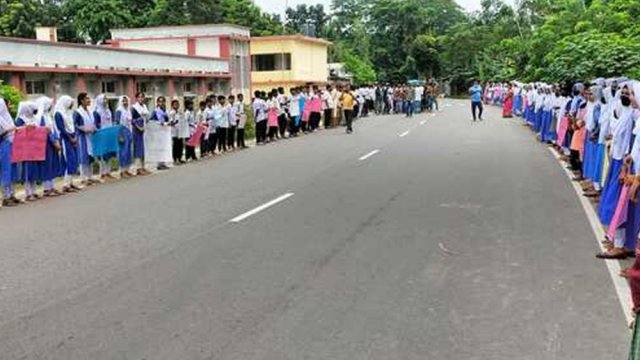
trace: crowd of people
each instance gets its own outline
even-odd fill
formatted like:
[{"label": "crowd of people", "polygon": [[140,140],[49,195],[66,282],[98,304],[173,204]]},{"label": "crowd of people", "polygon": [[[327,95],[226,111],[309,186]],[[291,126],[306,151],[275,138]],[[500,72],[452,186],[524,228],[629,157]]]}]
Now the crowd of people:
[{"label": "crowd of people", "polygon": [[[623,77],[608,79],[600,78],[587,83],[559,84],[534,83],[526,84],[515,82],[503,84],[486,83],[482,93],[482,101],[485,105],[492,104],[502,107],[502,115],[506,118],[516,115],[523,117],[523,123],[535,132],[538,140],[554,148],[561,159],[574,174],[573,181],[579,182],[584,196],[590,198],[597,209],[598,216],[605,230],[606,235],[602,242],[606,250],[595,255],[601,259],[618,259],[637,258],[632,266],[622,271],[621,275],[629,280],[633,299],[634,313],[640,311],[640,261],[636,256],[640,251],[638,239],[640,235],[640,205],[638,201],[638,189],[640,185],[640,88],[640,82]],[[633,338],[639,342],[633,347],[640,350],[640,333]]]},{"label": "crowd of people", "polygon": [[[54,197],[79,191],[88,186],[117,179],[148,175],[154,170],[168,170],[171,166],[247,148],[245,129],[249,120],[255,129],[255,143],[260,146],[282,139],[312,133],[319,129],[344,125],[348,134],[353,133],[353,120],[371,114],[404,114],[411,117],[417,111],[437,109],[437,84],[430,82],[426,87],[405,85],[393,86],[379,84],[354,88],[349,85],[327,86],[323,89],[313,85],[291,89],[287,95],[282,87],[268,92],[256,90],[249,105],[242,95],[209,95],[196,104],[194,100],[173,98],[168,102],[165,96],[157,96],[151,109],[147,106],[148,98],[144,93],[138,93],[133,100],[126,96],[120,96],[113,110],[105,93],[91,99],[87,93],[80,93],[75,98],[65,95],[55,100],[47,97],[12,105],[0,97],[0,183],[3,193],[2,206],[10,207],[47,197]],[[14,133],[23,127],[48,128],[44,161],[12,162],[11,157]],[[145,129],[156,126],[171,127],[171,152],[173,162],[145,162]],[[118,151],[94,156],[92,138],[96,132],[118,125]],[[25,197],[18,197],[15,190],[18,185],[24,186]],[[15,120],[11,115],[10,108],[18,105]],[[199,141],[189,141],[198,133]],[[116,168],[119,176],[113,175]]]}]

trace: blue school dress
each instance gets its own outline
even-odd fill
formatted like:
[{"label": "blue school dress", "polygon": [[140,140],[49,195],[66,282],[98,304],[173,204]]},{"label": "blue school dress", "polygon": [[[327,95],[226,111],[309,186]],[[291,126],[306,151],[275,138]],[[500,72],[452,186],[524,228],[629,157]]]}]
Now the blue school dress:
[{"label": "blue school dress", "polygon": [[144,159],[144,132],[139,130],[139,128],[144,128],[145,122],[141,114],[134,108],[132,108],[132,125],[133,123],[132,131],[133,153],[133,159]]},{"label": "blue school dress", "polygon": [[118,154],[118,160],[121,167],[127,167],[131,165],[133,160],[132,155],[132,150],[131,148],[133,139],[132,136],[132,131],[128,128],[127,124],[123,124],[122,120],[122,115],[120,111],[116,111],[115,118],[116,123],[122,125],[119,135],[122,141],[120,143],[120,150]]},{"label": "blue school dress", "polygon": [[93,155],[91,139],[92,134],[84,131],[79,128],[82,126],[95,126],[95,121],[90,115],[88,118],[84,118],[77,110],[73,114],[73,118],[75,126],[76,126],[78,143],[77,150],[78,163],[81,165],[89,165],[93,160]]},{"label": "blue school dress", "polygon": [[79,165],[77,155],[77,147],[73,145],[71,139],[76,138],[77,136],[77,130],[73,132],[68,132],[66,129],[63,116],[58,112],[55,113],[55,124],[59,133],[62,147],[61,168],[60,170],[62,174],[74,175],[78,170]]}]

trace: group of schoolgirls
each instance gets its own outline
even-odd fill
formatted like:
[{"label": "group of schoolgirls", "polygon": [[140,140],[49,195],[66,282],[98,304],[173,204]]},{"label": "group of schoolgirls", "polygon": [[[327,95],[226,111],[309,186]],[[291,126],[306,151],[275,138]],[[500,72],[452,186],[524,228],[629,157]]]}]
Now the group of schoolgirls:
[{"label": "group of schoolgirls", "polygon": [[[46,96],[33,101],[24,101],[17,104],[17,116],[13,118],[10,111],[16,104],[10,104],[0,97],[0,184],[2,188],[2,206],[9,207],[47,197],[54,197],[79,191],[84,187],[117,179],[111,174],[116,163],[121,178],[150,174],[149,167],[164,171],[170,167],[165,163],[145,164],[145,130],[155,121],[161,126],[171,127],[173,164],[179,165],[191,160],[197,160],[194,142],[190,141],[200,126],[201,139],[200,144],[202,156],[208,156],[215,153],[216,145],[221,152],[239,148],[246,148],[244,133],[246,118],[242,95],[234,96],[207,97],[207,101],[200,103],[200,110],[195,114],[192,100],[185,100],[183,105],[178,99],[172,99],[167,111],[165,97],[159,96],[155,101],[155,108],[151,112],[147,106],[145,93],[137,93],[133,104],[127,96],[119,97],[115,113],[110,110],[107,97],[101,94],[92,100],[86,93],[81,93],[74,99],[64,94],[55,102]],[[24,127],[41,127],[47,129],[45,160],[39,161],[12,162],[11,156],[15,131]],[[118,125],[118,151],[94,157],[92,138],[96,131]],[[16,198],[15,188],[17,184],[24,185],[25,199]],[[43,189],[41,193],[37,188],[40,183]],[[55,183],[56,179],[61,179],[60,185]]]}]

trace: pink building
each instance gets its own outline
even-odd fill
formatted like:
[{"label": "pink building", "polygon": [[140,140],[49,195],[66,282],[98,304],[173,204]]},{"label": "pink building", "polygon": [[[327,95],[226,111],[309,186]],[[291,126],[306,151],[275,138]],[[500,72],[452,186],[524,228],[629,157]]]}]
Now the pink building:
[{"label": "pink building", "polygon": [[[0,37],[0,79],[15,86],[32,98],[45,95],[55,98],[64,94],[75,95],[80,92],[88,92],[92,97],[103,92],[113,99],[122,94],[132,96],[138,91],[144,91],[149,98],[159,95],[193,98],[206,93],[224,93],[248,91],[250,75],[248,59],[249,30],[228,25],[195,26],[113,30],[114,41],[108,46],[89,45],[58,42],[55,28],[38,28],[38,40]],[[240,55],[246,46],[246,55]],[[183,41],[184,49],[179,46]]]}]

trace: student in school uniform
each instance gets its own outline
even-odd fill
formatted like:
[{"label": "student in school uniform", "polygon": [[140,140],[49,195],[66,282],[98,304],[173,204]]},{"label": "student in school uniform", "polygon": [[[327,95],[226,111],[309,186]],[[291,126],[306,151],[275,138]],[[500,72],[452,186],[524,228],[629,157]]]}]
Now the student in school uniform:
[{"label": "student in school uniform", "polygon": [[277,89],[278,93],[277,97],[278,105],[278,119],[279,135],[282,139],[286,137],[287,121],[287,116],[286,111],[288,100],[283,87],[280,87]]},{"label": "student in school uniform", "polygon": [[92,102],[90,97],[85,93],[80,93],[77,98],[78,106],[73,115],[74,122],[78,133],[78,160],[80,168],[80,172],[81,180],[84,185],[92,185],[100,182],[92,178],[93,174],[91,165],[93,161],[92,135],[96,130],[95,118],[92,111],[88,110]]},{"label": "student in school uniform", "polygon": [[63,192],[67,193],[76,192],[80,190],[72,181],[77,172],[79,167],[77,153],[78,140],[77,135],[77,130],[72,116],[73,112],[74,100],[70,96],[64,95],[57,100],[55,107],[54,116],[56,129],[60,135],[62,148],[63,176]]},{"label": "student in school uniform", "polygon": [[300,100],[300,96],[298,88],[291,88],[291,96],[289,102],[290,106],[289,109],[289,113],[292,119],[291,124],[290,135],[297,137],[300,127],[301,117]]},{"label": "student in school uniform", "polygon": [[300,129],[304,135],[309,133],[309,119],[311,116],[311,96],[308,87],[303,89],[300,98],[300,110],[302,113],[302,117],[300,120]]},{"label": "student in school uniform", "polygon": [[[107,99],[105,95],[101,94],[95,98],[95,108],[93,113],[96,125],[96,129],[101,129],[108,128],[113,126],[113,118],[111,110],[109,108]],[[101,180],[115,180],[116,178],[111,175],[111,171],[110,160],[118,155],[114,153],[104,155],[99,161]]]},{"label": "student in school uniform", "polygon": [[231,151],[235,150],[235,139],[238,119],[237,118],[237,113],[238,109],[235,103],[235,95],[229,95],[228,100],[227,106],[228,118],[229,126],[227,134],[227,146]]},{"label": "student in school uniform", "polygon": [[200,157],[207,157],[209,148],[209,128],[206,115],[207,115],[207,101],[199,101],[199,109],[196,115],[196,123],[200,126],[204,128],[201,136],[200,149]]},{"label": "student in school uniform", "polygon": [[145,103],[145,94],[141,92],[136,94],[136,102],[132,107],[132,119],[133,129],[132,133],[133,145],[133,155],[134,161],[138,161],[137,174],[144,176],[149,174],[149,171],[146,169],[144,159],[145,150],[144,143],[144,138],[145,124],[149,119],[150,113]]},{"label": "student in school uniform", "polygon": [[215,119],[215,110],[214,110],[217,105],[217,100],[214,94],[207,97],[207,108],[205,114],[206,121],[208,125],[209,129],[209,135],[208,148],[209,152],[213,157],[215,154],[218,140],[218,136],[216,124]]},{"label": "student in school uniform", "polygon": [[2,207],[11,207],[19,205],[22,201],[18,200],[15,196],[13,187],[15,176],[13,173],[16,171],[16,167],[11,164],[11,155],[13,139],[16,128],[14,121],[9,111],[7,103],[3,98],[0,98],[0,184],[2,187]]},{"label": "student in school uniform", "polygon": [[213,111],[214,121],[216,128],[216,132],[218,139],[218,151],[221,153],[225,153],[228,151],[227,144],[227,134],[229,126],[228,115],[228,110],[225,96],[222,95],[218,96],[218,103],[214,106]]},{"label": "student in school uniform", "polygon": [[42,166],[41,173],[44,188],[43,197],[55,197],[63,194],[54,187],[54,180],[58,177],[62,176],[63,165],[61,151],[60,137],[52,119],[51,112],[53,105],[53,99],[46,97],[41,97],[36,101],[38,109],[37,119],[40,119],[40,126],[46,127],[49,131],[46,147],[45,160]]},{"label": "student in school uniform", "polygon": [[197,160],[196,152],[194,147],[187,144],[188,140],[194,135],[199,125],[193,110],[193,101],[189,99],[185,100],[185,104],[184,119],[187,126],[186,133],[187,137],[184,139],[185,149],[185,155],[186,161],[192,160],[195,161]]},{"label": "student in school uniform", "polygon": [[[156,100],[156,106],[149,119],[149,121],[156,121],[162,126],[170,126],[168,114],[166,110],[166,98],[163,96],[158,96]],[[156,169],[159,170],[167,170],[170,168],[163,162],[158,162]]]},{"label": "student in school uniform", "polygon": [[279,104],[277,98],[278,95],[277,90],[273,89],[271,93],[270,99],[267,101],[268,117],[267,121],[269,141],[271,142],[275,141],[278,133],[278,124],[279,108]]},{"label": "student in school uniform", "polygon": [[253,105],[252,105],[254,117],[256,132],[256,139],[257,145],[264,145],[266,140],[267,117],[266,108],[266,103],[262,97],[263,95],[261,91],[255,91]]},{"label": "student in school uniform", "polygon": [[137,175],[130,171],[132,163],[132,144],[133,118],[129,98],[126,96],[121,96],[118,102],[115,115],[115,122],[121,126],[119,137],[119,142],[120,146],[118,154],[119,171],[121,178],[127,178]]},{"label": "student in school uniform", "polygon": [[236,104],[237,108],[236,112],[238,120],[237,137],[237,147],[241,149],[246,149],[247,147],[245,143],[245,128],[247,121],[247,116],[244,101],[244,97],[242,93],[239,93],[237,99]]},{"label": "student in school uniform", "polygon": [[[18,167],[20,172],[20,180],[24,185],[26,196],[25,201],[34,201],[40,198],[35,188],[37,183],[42,181],[42,175],[43,161],[26,161],[19,163]],[[29,127],[40,127],[40,122],[37,118],[38,110],[38,105],[32,101],[24,101],[19,103],[18,114],[15,123],[18,128]]]},{"label": "student in school uniform", "polygon": [[309,119],[310,132],[313,132],[318,129],[322,116],[322,100],[320,91],[318,87],[314,85],[311,92],[310,97],[310,121]]},{"label": "student in school uniform", "polygon": [[[327,129],[332,127],[333,121],[333,110],[334,106],[333,102],[333,98],[331,94],[332,90],[332,85],[327,85],[325,90],[323,91],[321,96],[322,100],[322,107],[324,115],[324,128]],[[377,109],[381,109],[381,107],[378,100]]]},{"label": "student in school uniform", "polygon": [[188,125],[185,124],[184,115],[180,108],[180,101],[175,97],[171,102],[171,108],[168,114],[169,124],[171,126],[172,140],[172,155],[174,164],[179,165],[184,163],[183,157],[184,149],[184,141],[185,136],[184,131],[186,129],[188,137]]}]

